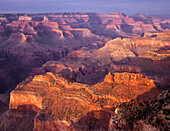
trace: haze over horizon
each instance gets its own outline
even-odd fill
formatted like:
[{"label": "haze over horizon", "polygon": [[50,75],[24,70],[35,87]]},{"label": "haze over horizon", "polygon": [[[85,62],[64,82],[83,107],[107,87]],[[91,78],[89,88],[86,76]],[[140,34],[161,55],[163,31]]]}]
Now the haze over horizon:
[{"label": "haze over horizon", "polygon": [[106,1],[100,0],[87,0],[83,1],[75,0],[48,0],[1,0],[0,9],[0,13],[40,13],[69,12],[96,12],[102,14],[107,14],[111,12],[122,12],[128,15],[134,15],[132,14],[138,13],[146,15],[159,14],[170,14],[170,1],[168,0],[145,0],[141,1],[137,0],[104,0]]}]

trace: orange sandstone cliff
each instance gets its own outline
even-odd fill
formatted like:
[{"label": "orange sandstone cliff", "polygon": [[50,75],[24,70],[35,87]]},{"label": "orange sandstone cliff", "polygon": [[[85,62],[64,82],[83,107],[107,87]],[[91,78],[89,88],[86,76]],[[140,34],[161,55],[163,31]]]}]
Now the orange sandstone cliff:
[{"label": "orange sandstone cliff", "polygon": [[[110,117],[111,113],[111,109],[120,103],[129,101],[132,99],[137,99],[145,93],[145,97],[141,97],[138,99],[153,99],[159,94],[159,90],[155,86],[154,81],[144,77],[140,74],[126,73],[115,73],[113,77],[110,72],[105,78],[103,82],[93,85],[83,84],[72,81],[60,75],[48,72],[47,74],[43,75],[37,75],[31,80],[21,83],[16,89],[11,92],[10,97],[10,103],[9,108],[12,110],[16,109],[22,111],[34,111],[38,113],[34,119],[34,131],[43,130],[54,130],[52,129],[61,130],[81,130],[100,129],[107,130]],[[154,94],[146,93],[154,90]],[[91,123],[94,123],[93,127],[91,127]]]}]

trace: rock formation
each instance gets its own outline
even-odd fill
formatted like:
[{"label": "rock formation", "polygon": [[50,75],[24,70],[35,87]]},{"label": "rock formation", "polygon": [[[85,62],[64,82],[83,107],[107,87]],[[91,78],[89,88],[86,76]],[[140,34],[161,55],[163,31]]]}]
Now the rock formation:
[{"label": "rock formation", "polygon": [[22,16],[19,16],[19,19],[17,20],[22,21],[31,21],[32,19],[32,18],[26,15]]},{"label": "rock formation", "polygon": [[151,51],[149,51],[146,53],[138,56],[140,57],[149,58],[153,60],[164,60],[168,59],[169,56],[170,58],[170,50],[165,50],[167,51],[153,51],[155,52]]},{"label": "rock formation", "polygon": [[115,73],[114,77],[114,81],[119,84],[123,84],[136,85],[142,85],[140,84],[145,85],[147,85],[153,87],[155,87],[154,81],[152,80],[146,79],[148,78],[143,78],[143,75],[137,74],[139,75],[137,75],[133,73],[125,73],[121,74],[119,73]]},{"label": "rock formation", "polygon": [[[165,32],[153,38],[143,37],[126,38],[120,39],[122,38],[117,38],[113,40],[108,41],[105,45],[105,46],[99,49],[91,51],[84,52],[79,54],[79,57],[86,58],[87,58],[92,61],[99,61],[103,64],[107,64],[114,61],[115,62],[127,62],[131,59],[133,59],[140,55],[141,55],[148,52],[149,51],[155,51],[166,47],[170,45],[169,40],[169,36],[168,32]],[[95,62],[98,63],[100,63],[99,62]],[[103,55],[104,54],[106,55]]]},{"label": "rock formation", "polygon": [[31,107],[31,106],[35,106],[39,109],[42,109],[42,98],[40,96],[36,96],[36,93],[35,95],[33,91],[32,95],[29,91],[28,93],[26,92],[22,93],[24,94],[21,93],[21,94],[15,91],[16,92],[11,92],[10,95],[10,104],[9,102],[10,106],[9,109],[17,109],[23,106],[27,105]]},{"label": "rock formation", "polygon": [[[113,12],[106,15],[94,13],[63,13],[29,14],[22,15],[20,14],[0,14],[0,93],[8,93],[13,90],[10,95],[9,110],[7,111],[8,102],[0,98],[0,129],[5,130],[56,130],[107,130],[115,127],[129,129],[129,127],[139,126],[149,124],[159,129],[160,123],[155,122],[161,119],[154,116],[158,115],[162,118],[168,117],[162,114],[167,113],[167,100],[164,96],[150,107],[142,101],[152,101],[157,97],[161,89],[157,88],[169,89],[170,85],[170,63],[169,59],[170,39],[170,19],[162,20],[154,17],[150,17],[139,14],[134,15],[130,17],[120,12]],[[135,113],[143,112],[148,107],[152,115],[147,114],[148,121],[144,118],[133,125],[126,120],[139,120]],[[132,104],[131,110],[123,110],[128,114],[127,119],[119,119],[122,107],[128,107]],[[114,122],[110,122],[109,126],[110,115],[114,118]],[[123,106],[117,106],[123,102]],[[160,103],[165,100],[162,106]],[[163,110],[159,111],[160,106]],[[156,109],[155,113],[152,109]],[[130,111],[132,115],[128,115]],[[17,88],[13,89],[18,84]],[[113,127],[112,123],[116,124]]]},{"label": "rock formation", "polygon": [[47,17],[45,16],[44,15],[43,22],[45,22],[49,21]]},{"label": "rock formation", "polygon": [[8,20],[4,17],[0,17],[0,21],[6,21]]},{"label": "rock formation", "polygon": [[[6,64],[7,67],[11,66],[16,67],[18,71],[13,73],[8,73],[14,80],[17,84],[23,80],[28,77],[30,72],[31,72],[32,68],[36,68],[41,66],[50,60],[56,61],[62,58],[61,60],[75,59],[79,58],[84,59],[81,61],[91,61],[88,63],[95,63],[99,66],[105,70],[106,64],[108,69],[108,65],[112,63],[126,63],[139,56],[149,51],[153,51],[158,50],[161,48],[167,49],[169,45],[169,37],[168,30],[165,34],[163,31],[169,28],[170,21],[166,20],[157,19],[153,17],[143,16],[139,14],[130,17],[122,13],[118,12],[112,12],[112,13],[105,15],[94,13],[64,13],[30,14],[1,14],[0,18],[4,20],[0,20],[0,53],[2,57],[8,61]],[[20,79],[15,79],[14,74],[18,72],[22,75],[19,75]],[[73,79],[80,79],[88,82],[89,80],[82,78],[77,77],[78,75]],[[2,70],[5,70],[5,72],[12,72],[4,66]],[[142,39],[140,36],[147,32]],[[114,40],[110,40],[117,37],[121,37]],[[25,76],[23,73],[19,68],[23,69]],[[131,39],[126,37],[136,37]],[[92,50],[97,48],[101,48],[98,50]],[[75,52],[80,52],[76,56]],[[6,86],[6,83],[1,82]],[[10,88],[8,87],[6,91]]]},{"label": "rock formation", "polygon": [[108,73],[108,76],[107,74],[104,80],[105,82],[112,83],[114,82],[114,77],[110,74],[112,73]]},{"label": "rock formation", "polygon": [[168,60],[169,55],[169,51],[167,45],[169,45],[169,40],[168,29],[167,32],[156,34],[158,35],[152,38],[148,37],[134,38],[128,38],[120,39],[122,38],[117,38],[106,43],[105,46],[99,49],[88,50],[83,48],[80,50],[70,52],[67,56],[59,60],[62,61],[50,61],[45,64],[41,68],[33,70],[31,74],[33,75],[40,74],[47,71],[57,73],[63,74],[68,77],[77,81],[87,83],[96,83],[100,82],[109,71],[113,73],[120,72],[140,73],[152,79],[154,79],[157,85],[162,88],[169,88],[169,58]]},{"label": "rock formation", "polygon": [[[99,121],[100,119],[104,119],[108,122],[110,115],[110,109],[123,102],[127,102],[133,99],[137,99],[138,96],[150,91],[153,87],[155,89],[155,93],[144,98],[140,97],[143,99],[153,99],[159,94],[159,90],[154,86],[153,80],[150,80],[142,77],[142,75],[126,73],[115,74],[114,78],[110,72],[105,78],[103,82],[94,85],[82,84],[72,81],[60,75],[51,73],[50,72],[46,74],[34,76],[33,80],[29,79],[17,86],[15,90],[11,92],[10,97],[10,103],[9,107],[11,110],[26,111],[28,112],[32,110],[33,111],[38,112],[34,120],[34,130],[52,130],[52,127],[59,130],[62,129],[73,130],[71,129],[82,130],[90,130],[90,119],[96,119]],[[97,129],[108,129],[108,123],[104,124],[103,126],[99,127],[97,126],[98,122],[97,121],[92,128]],[[131,84],[133,80],[135,84]],[[86,121],[88,123],[81,123]],[[126,79],[123,81],[124,77]],[[94,116],[91,118],[90,116]]]}]

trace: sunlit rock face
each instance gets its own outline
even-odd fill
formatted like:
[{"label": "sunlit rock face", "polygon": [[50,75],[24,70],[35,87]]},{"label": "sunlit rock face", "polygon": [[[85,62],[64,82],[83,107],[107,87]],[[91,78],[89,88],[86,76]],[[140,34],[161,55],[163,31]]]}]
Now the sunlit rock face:
[{"label": "sunlit rock face", "polygon": [[[38,14],[14,14],[0,15],[0,93],[9,92],[19,83],[16,89],[11,92],[10,97],[9,111],[5,113],[7,117],[3,114],[0,120],[0,129],[5,130],[13,129],[20,130],[34,130],[68,130],[108,130],[110,117],[114,112],[114,108],[118,105],[124,102],[128,102],[132,99],[139,101],[150,101],[156,98],[160,91],[155,85],[167,89],[170,85],[170,72],[169,51],[170,31],[165,29],[170,28],[170,20],[162,20],[138,14],[130,17],[120,12],[113,12],[107,15],[102,15],[95,13],[60,13]],[[26,81],[20,82],[30,76]],[[120,113],[117,109],[116,114]],[[69,76],[72,80],[66,78]],[[19,127],[16,123],[20,123]],[[3,126],[1,123],[4,120]]]},{"label": "sunlit rock face", "polygon": [[[84,51],[79,53],[78,58],[85,58],[91,61],[104,65],[115,62],[118,63],[127,63],[130,61],[139,57],[147,57],[148,52],[156,52],[154,53],[157,54],[156,51],[162,50],[163,49],[168,50],[169,44],[170,46],[169,37],[169,30],[166,30],[166,31],[162,33],[158,33],[156,36],[152,37],[142,37],[124,38],[119,38],[119,37],[109,41],[102,47],[100,49],[96,49],[88,51]],[[166,51],[158,54],[160,57],[162,56],[162,59],[168,57],[168,51],[166,55],[165,52],[166,54]],[[149,55],[148,58],[150,58]],[[150,35],[152,34],[151,32]],[[146,54],[145,56],[143,55]]]},{"label": "sunlit rock face", "polygon": [[[26,81],[17,86],[15,90],[11,92],[10,97],[10,104],[9,106],[11,110],[14,109],[27,112],[32,111],[38,112],[34,120],[34,130],[52,130],[52,128],[60,130],[60,129],[67,130],[73,130],[71,129],[79,130],[102,129],[106,130],[108,129],[111,110],[112,108],[121,103],[130,101],[131,99],[144,100],[154,99],[159,93],[159,90],[155,86],[153,81],[143,77],[142,75],[130,73],[117,73],[112,76],[110,72],[105,78],[103,82],[93,85],[83,84],[72,81],[60,75],[48,72],[47,74],[43,75],[37,75],[33,78]],[[154,94],[150,95],[150,93],[148,93],[154,89]],[[94,122],[94,127],[91,127],[92,121]],[[103,119],[106,121],[102,124]],[[142,97],[143,94],[146,97]]]},{"label": "sunlit rock face", "polygon": [[22,21],[31,21],[32,19],[32,18],[26,15],[22,16],[19,16],[19,19],[17,20]]},{"label": "sunlit rock face", "polygon": [[[164,40],[165,35],[161,34],[166,29],[170,28],[170,24],[169,20],[163,20],[138,14],[130,17],[120,12],[113,12],[109,14],[103,15],[96,13],[62,13],[28,14],[0,14],[0,56],[8,61],[5,66],[1,69],[8,73],[16,84],[10,85],[10,81],[6,83],[2,81],[3,88],[1,92],[9,91],[9,88],[13,89],[16,85],[27,77],[28,77],[32,69],[39,67],[51,60],[57,61],[60,60],[67,60],[79,58],[88,59],[93,63],[104,65],[108,65],[113,62],[118,62],[125,63],[149,51],[153,51],[169,46],[168,38],[169,34]],[[101,51],[94,51],[94,53],[82,53],[96,48],[101,48]],[[82,78],[77,77],[76,79],[88,83],[89,80],[82,80]],[[6,68],[4,68],[10,66],[16,69]],[[15,78],[13,74],[17,74],[18,78]],[[132,37],[136,37],[138,38],[128,39]],[[91,80],[90,83],[96,83]],[[79,53],[79,49],[83,52]],[[115,40],[111,39],[118,38]],[[144,35],[144,37],[139,37]]]},{"label": "sunlit rock face", "polygon": [[115,73],[114,79],[115,81],[116,82],[120,84],[124,84],[135,85],[140,85],[144,84],[142,85],[147,85],[153,87],[155,87],[154,81],[146,78],[143,78],[143,75],[131,73]]},{"label": "sunlit rock face", "polygon": [[17,109],[23,106],[23,107],[27,105],[31,107],[31,106],[35,106],[40,109],[42,109],[42,98],[39,96],[35,96],[37,95],[33,93],[33,94],[25,92],[22,93],[24,94],[20,94],[19,92],[19,94],[16,92],[11,92],[10,95],[10,104],[9,102],[10,106],[9,109]]},{"label": "sunlit rock face", "polygon": [[112,73],[108,73],[108,75],[106,75],[104,81],[109,83],[113,83],[114,81],[114,77],[110,74]]}]

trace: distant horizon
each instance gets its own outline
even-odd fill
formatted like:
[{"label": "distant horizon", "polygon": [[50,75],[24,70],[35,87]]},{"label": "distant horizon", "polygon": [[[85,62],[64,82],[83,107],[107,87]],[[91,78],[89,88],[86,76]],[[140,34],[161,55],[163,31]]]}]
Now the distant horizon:
[{"label": "distant horizon", "polygon": [[68,12],[95,12],[101,14],[108,14],[111,12],[122,12],[127,15],[130,16],[134,14],[139,13],[144,15],[165,14],[170,14],[170,1],[168,0],[141,0],[143,1],[135,0],[86,0],[82,1],[78,0],[47,0],[1,0],[0,5],[0,14],[6,14],[17,13],[15,14],[24,13],[47,13]]},{"label": "distant horizon", "polygon": [[[95,13],[103,15],[107,15],[113,12],[106,13],[104,14],[97,12],[75,12],[69,11],[71,12],[0,12],[0,15],[13,14],[43,14],[58,13]],[[121,13],[122,13],[126,15],[131,16],[136,14],[140,14],[145,16],[160,15],[170,15],[170,13],[164,14],[159,13],[155,14],[150,14],[148,15],[137,12],[134,12],[134,14],[129,15],[123,12],[118,12]]]}]

